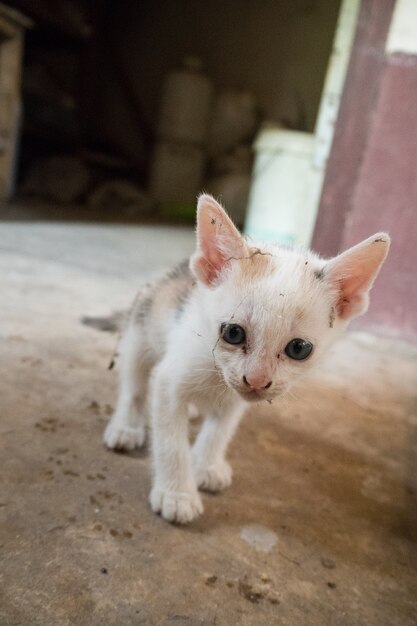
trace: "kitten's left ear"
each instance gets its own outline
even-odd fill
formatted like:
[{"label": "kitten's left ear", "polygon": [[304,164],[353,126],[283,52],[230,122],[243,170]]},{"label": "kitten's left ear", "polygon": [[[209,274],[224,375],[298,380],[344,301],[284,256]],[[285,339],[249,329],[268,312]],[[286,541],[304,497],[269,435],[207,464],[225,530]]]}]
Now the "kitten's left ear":
[{"label": "kitten's left ear", "polygon": [[389,250],[390,238],[387,233],[378,233],[353,247],[329,261],[326,267],[326,275],[338,293],[338,298],[336,304],[336,309],[340,318],[347,320],[359,316],[367,311],[369,303],[369,293]]},{"label": "kitten's left ear", "polygon": [[190,261],[191,271],[206,285],[211,286],[216,283],[223,270],[229,265],[231,259],[248,256],[249,252],[245,241],[233,223],[219,203],[211,195],[203,194],[198,198],[197,213],[197,248]]}]

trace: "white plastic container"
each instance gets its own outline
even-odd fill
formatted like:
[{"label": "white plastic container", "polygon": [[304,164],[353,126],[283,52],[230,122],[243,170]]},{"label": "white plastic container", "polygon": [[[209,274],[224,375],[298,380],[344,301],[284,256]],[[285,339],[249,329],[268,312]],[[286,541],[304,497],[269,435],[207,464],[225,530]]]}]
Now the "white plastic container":
[{"label": "white plastic container", "polygon": [[266,129],[260,133],[255,145],[256,156],[246,229],[248,234],[262,238],[306,246],[310,246],[315,223],[326,165],[334,135],[334,125],[336,121],[360,7],[360,0],[342,0],[332,52],[328,67],[314,135],[293,131],[287,131],[277,128]]},{"label": "white plastic container", "polygon": [[169,202],[174,203],[195,203],[196,197],[199,191],[204,172],[205,158],[202,149],[194,145],[165,141],[159,141],[155,147],[151,167],[149,187],[152,199],[161,203]]},{"label": "white plastic container", "polygon": [[159,138],[171,141],[177,141],[202,145],[206,141],[214,92],[212,81],[201,71],[201,62],[198,58],[186,57],[181,68],[170,73],[165,80],[161,102],[160,116],[157,131]]},{"label": "white plastic container", "polygon": [[309,246],[315,221],[318,196],[320,192],[322,173],[312,168],[312,157],[315,138],[312,134],[269,127],[260,132],[255,144],[256,155],[244,233],[256,238],[290,244]]}]

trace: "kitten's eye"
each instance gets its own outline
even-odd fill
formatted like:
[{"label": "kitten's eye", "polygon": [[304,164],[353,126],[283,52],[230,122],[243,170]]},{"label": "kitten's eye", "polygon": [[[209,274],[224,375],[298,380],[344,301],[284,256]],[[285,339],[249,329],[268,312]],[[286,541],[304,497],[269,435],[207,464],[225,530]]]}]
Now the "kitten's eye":
[{"label": "kitten's eye", "polygon": [[221,335],[224,341],[230,344],[236,345],[241,344],[245,341],[246,337],[245,330],[240,326],[236,324],[221,324]]},{"label": "kitten's eye", "polygon": [[295,338],[288,343],[285,349],[285,353],[292,359],[297,360],[303,360],[307,358],[311,353],[313,349],[313,344],[309,341],[298,338]]}]

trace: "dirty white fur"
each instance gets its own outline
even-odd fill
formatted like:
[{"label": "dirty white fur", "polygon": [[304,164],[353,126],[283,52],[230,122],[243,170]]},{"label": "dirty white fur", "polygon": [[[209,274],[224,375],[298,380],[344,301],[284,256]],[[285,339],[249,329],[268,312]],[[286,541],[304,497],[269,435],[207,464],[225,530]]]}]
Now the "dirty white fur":
[{"label": "dirty white fur", "polygon": [[[364,312],[368,304],[368,292],[388,251],[389,239],[386,234],[378,234],[335,259],[326,262],[310,252],[292,250],[272,245],[255,244],[242,238],[217,202],[209,196],[200,196],[198,210],[197,249],[190,263],[195,282],[179,315],[175,306],[155,306],[147,321],[146,329],[131,316],[120,345],[120,386],[117,407],[104,435],[106,445],[111,448],[133,449],[144,444],[146,428],[146,398],[149,386],[154,479],[150,497],[151,508],[169,521],[187,524],[203,512],[203,506],[198,489],[220,491],[231,484],[232,470],[226,459],[226,452],[247,403],[253,401],[269,401],[286,392],[295,381],[318,363],[351,318]],[[308,340],[315,346],[310,357],[301,362],[286,356],[285,347],[294,337]],[[228,344],[222,337],[220,329],[222,323],[238,324],[246,330],[246,346]],[[205,420],[191,451],[188,436],[189,407],[192,403]],[[253,389],[244,378],[253,382]]]}]

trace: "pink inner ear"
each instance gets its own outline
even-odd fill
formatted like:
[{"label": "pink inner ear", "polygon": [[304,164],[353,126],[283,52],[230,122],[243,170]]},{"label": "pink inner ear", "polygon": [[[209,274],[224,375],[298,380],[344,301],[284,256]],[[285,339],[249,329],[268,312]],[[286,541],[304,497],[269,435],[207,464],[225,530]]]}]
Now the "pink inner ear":
[{"label": "pink inner ear", "polygon": [[215,282],[231,257],[243,256],[247,253],[245,244],[239,232],[223,209],[211,196],[204,195],[199,198],[197,217],[197,236],[198,244],[197,249],[192,258],[191,265],[196,274],[204,283],[211,285]]},{"label": "pink inner ear", "polygon": [[374,236],[341,254],[329,263],[329,276],[334,285],[338,289],[339,295],[336,307],[340,319],[349,319],[362,314],[367,311],[369,300],[369,292],[387,254],[389,247],[389,236],[383,233]]},{"label": "pink inner ear", "polygon": [[348,278],[339,280],[340,295],[336,307],[338,314],[341,319],[346,319],[360,314],[359,309],[367,306],[367,296],[368,290],[364,281],[363,277],[353,276]]},{"label": "pink inner ear", "polygon": [[195,259],[194,265],[194,269],[198,275],[202,278],[205,283],[209,284],[213,284],[217,278],[221,270],[225,263],[225,259],[221,257],[220,252],[217,256],[211,251],[208,253]]},{"label": "pink inner ear", "polygon": [[367,290],[371,287],[369,276],[365,271],[360,272],[340,280],[341,289],[345,298],[349,298],[359,294],[363,290]]}]

